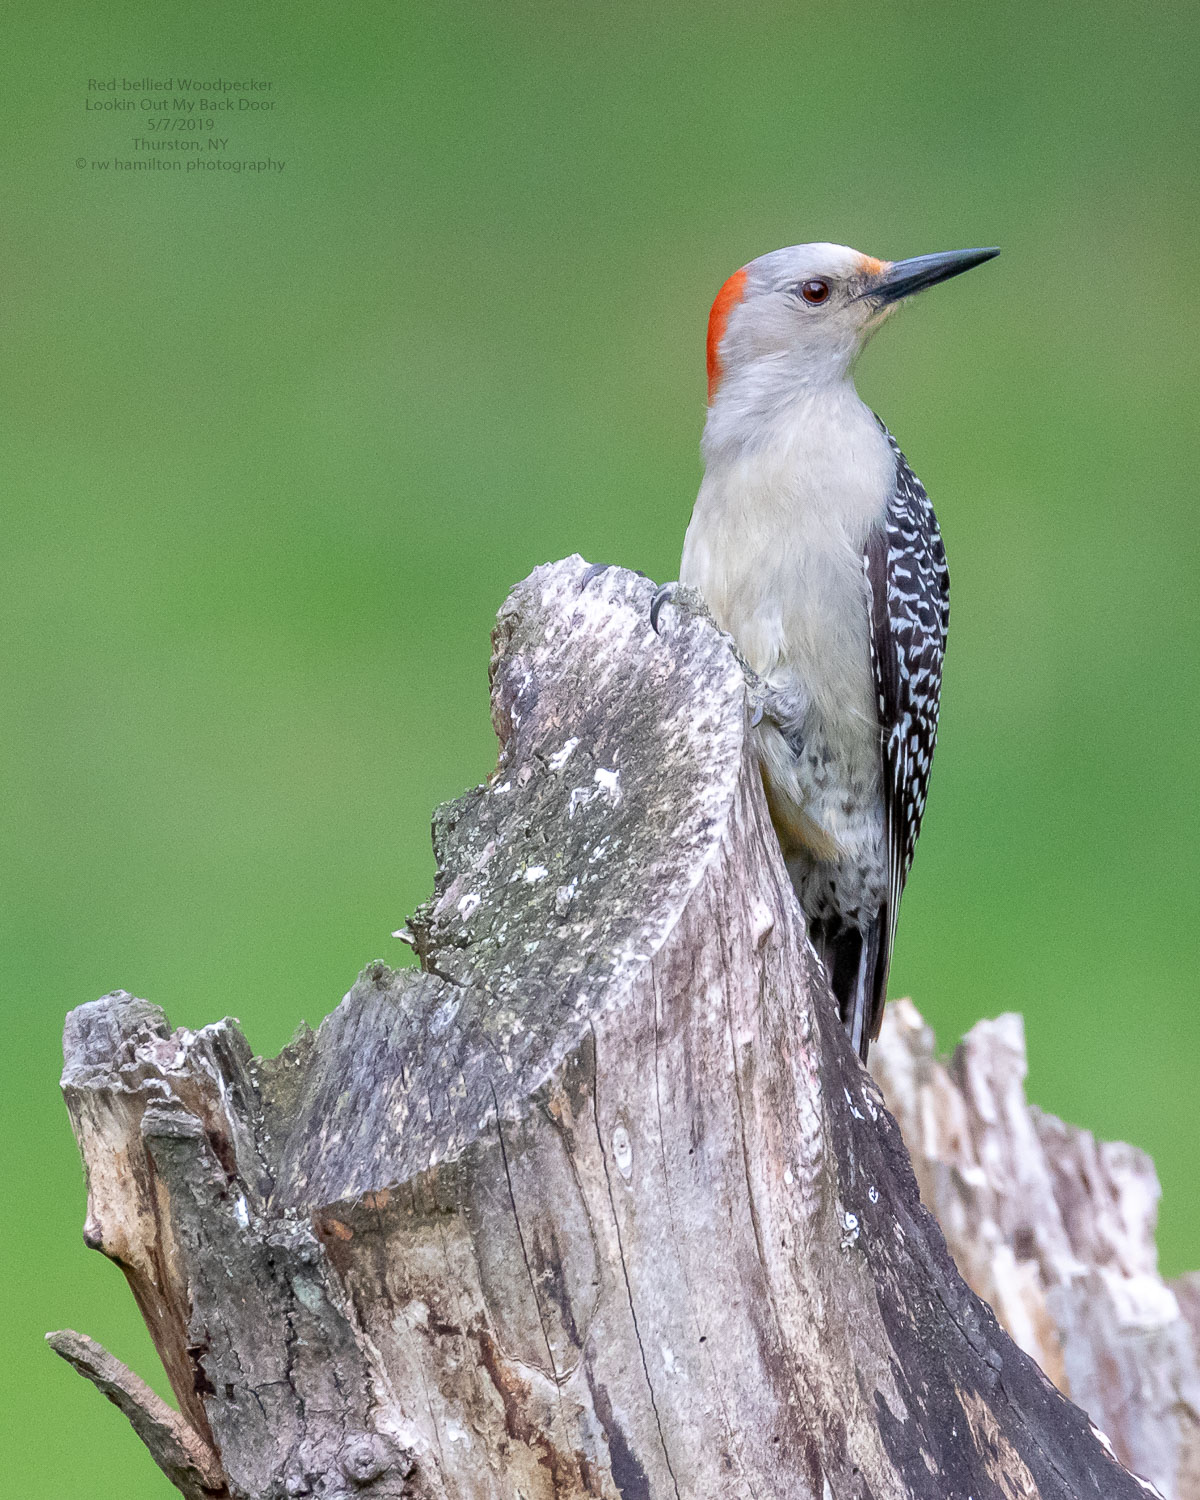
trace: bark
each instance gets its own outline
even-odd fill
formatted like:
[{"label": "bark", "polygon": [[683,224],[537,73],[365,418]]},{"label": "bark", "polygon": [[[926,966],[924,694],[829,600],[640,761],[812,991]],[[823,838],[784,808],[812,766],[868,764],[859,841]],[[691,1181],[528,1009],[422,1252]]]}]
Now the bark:
[{"label": "bark", "polygon": [[[1155,1491],[1123,1468],[1084,1412],[1064,1397],[963,1281],[919,1192],[899,1130],[843,1033],[787,881],[747,743],[748,693],[739,662],[701,612],[668,606],[658,637],[647,626],[651,584],[615,569],[582,585],[586,566],[574,559],[535,571],[501,610],[491,671],[500,763],[491,780],[435,816],[436,892],[409,923],[421,971],[371,965],[329,1019],[271,1060],[255,1059],[232,1021],[173,1033],[159,1009],[121,993],[79,1008],[66,1022],[64,1090],[89,1179],[86,1241],[121,1264],[161,1354],[181,1411],[164,1413],[129,1374],[66,1334],[55,1346],[124,1408],[165,1473],[188,1495],[414,1497],[852,1500],[1140,1497]],[[1055,1201],[1065,1202],[1078,1160],[1053,1151]]]}]

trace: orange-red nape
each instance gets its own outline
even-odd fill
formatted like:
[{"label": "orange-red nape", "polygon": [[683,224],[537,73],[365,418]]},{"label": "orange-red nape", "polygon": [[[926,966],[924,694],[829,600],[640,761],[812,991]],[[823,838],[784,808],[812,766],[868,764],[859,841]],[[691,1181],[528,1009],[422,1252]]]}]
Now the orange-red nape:
[{"label": "orange-red nape", "polygon": [[743,267],[728,278],[719,291],[711,309],[708,326],[707,348],[708,399],[711,404],[723,375],[718,348],[725,334],[731,311],[744,297],[748,272]]}]

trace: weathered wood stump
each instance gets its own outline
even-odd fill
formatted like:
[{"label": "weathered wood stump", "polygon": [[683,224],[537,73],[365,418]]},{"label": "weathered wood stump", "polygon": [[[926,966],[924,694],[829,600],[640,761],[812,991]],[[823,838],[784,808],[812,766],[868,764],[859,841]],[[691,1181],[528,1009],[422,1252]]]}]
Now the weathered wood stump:
[{"label": "weathered wood stump", "polygon": [[1124,1143],[1103,1143],[1026,1103],[1024,1091],[1026,1064],[1022,1020],[1013,1014],[976,1024],[947,1065],[936,1058],[932,1033],[908,1000],[891,1005],[870,1064],[911,1153],[923,1202],[933,1211],[963,1278],[988,1302],[1012,1337],[1108,1436],[1119,1459],[1174,1500],[1200,1500],[1200,1369],[1197,1362],[1194,1274],[1168,1287],[1158,1273],[1154,1234],[1159,1188],[1152,1161]]},{"label": "weathered wood stump", "polygon": [[919,1193],[899,1130],[845,1038],[787,881],[748,748],[746,682],[726,641],[697,613],[668,608],[659,638],[646,623],[652,585],[615,569],[581,587],[586,566],[577,559],[536,570],[501,610],[491,676],[500,762],[492,780],[436,815],[436,894],[409,923],[423,971],[369,967],[334,1014],[271,1061],[254,1059],[233,1022],[173,1033],[159,1009],[121,993],[79,1008],[67,1020],[64,1089],[89,1178],[86,1239],[124,1269],[180,1402],[176,1415],[88,1340],[55,1334],[55,1346],[124,1408],[167,1475],[187,1496],[593,1497],[843,1500],[1141,1497],[1153,1490],[1132,1475],[961,1279]]}]

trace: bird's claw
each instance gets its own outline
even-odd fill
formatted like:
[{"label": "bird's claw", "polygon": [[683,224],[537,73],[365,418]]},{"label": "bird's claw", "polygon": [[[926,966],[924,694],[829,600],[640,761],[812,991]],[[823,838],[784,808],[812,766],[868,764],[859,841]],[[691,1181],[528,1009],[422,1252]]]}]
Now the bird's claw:
[{"label": "bird's claw", "polygon": [[[583,592],[595,578],[617,566],[613,564],[603,563],[589,565],[579,584],[579,592]],[[647,574],[639,569],[624,569],[640,578],[647,578]]]},{"label": "bird's claw", "polygon": [[[678,587],[678,583],[669,583],[657,587],[652,598],[649,613],[650,624],[655,633],[659,634],[659,615],[664,604],[671,601]],[[578,589],[581,594],[595,578],[612,569],[616,565],[605,563],[590,564],[580,579]],[[646,574],[640,570],[627,570],[635,573],[639,578],[647,578]]]},{"label": "bird's claw", "polygon": [[585,572],[579,584],[579,592],[582,593],[594,579],[610,569],[613,565],[606,563],[597,563],[589,566]]},{"label": "bird's claw", "polygon": [[660,634],[658,620],[663,605],[671,601],[678,585],[674,583],[668,583],[660,586],[656,589],[651,602],[649,613],[650,624],[655,633]]},{"label": "bird's claw", "polygon": [[749,729],[754,731],[765,719],[770,723],[778,725],[780,721],[779,713],[780,705],[778,697],[761,677],[739,656],[738,658],[746,678],[747,706],[750,712]]}]

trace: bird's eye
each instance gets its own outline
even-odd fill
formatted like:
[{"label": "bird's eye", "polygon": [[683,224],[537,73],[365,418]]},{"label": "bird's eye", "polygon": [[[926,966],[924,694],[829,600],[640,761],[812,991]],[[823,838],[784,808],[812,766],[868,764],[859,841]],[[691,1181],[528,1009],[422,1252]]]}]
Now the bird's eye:
[{"label": "bird's eye", "polygon": [[807,280],[801,284],[799,290],[802,297],[807,303],[815,305],[824,302],[830,294],[830,284],[824,279],[815,278]]}]

